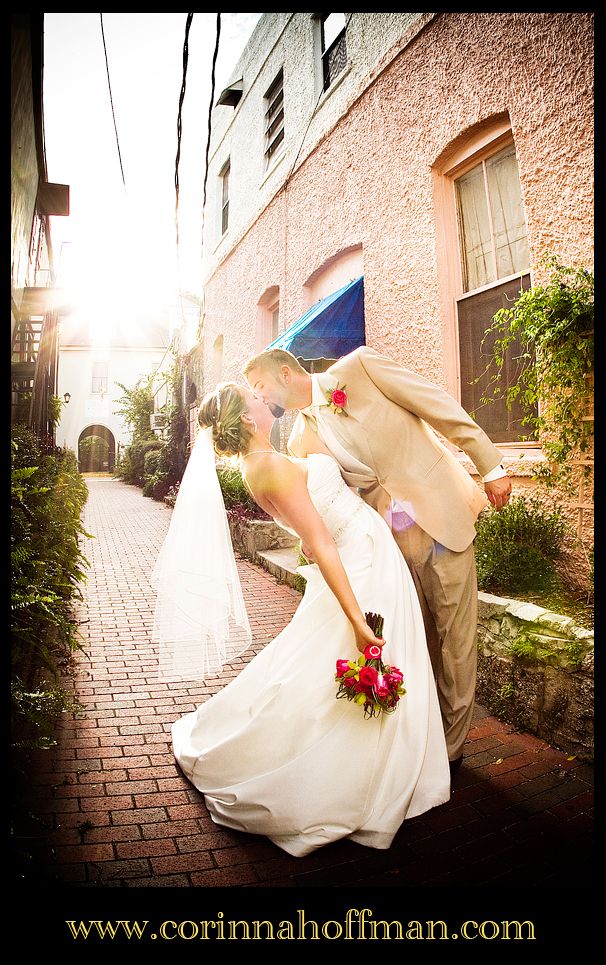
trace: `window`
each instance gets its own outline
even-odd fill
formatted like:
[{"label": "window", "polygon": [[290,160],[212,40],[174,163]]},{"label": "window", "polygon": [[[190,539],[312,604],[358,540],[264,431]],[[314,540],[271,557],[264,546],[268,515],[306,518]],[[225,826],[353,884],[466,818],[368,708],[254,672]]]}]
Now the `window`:
[{"label": "window", "polygon": [[[521,423],[527,410],[517,403],[509,409],[502,398],[484,406],[481,401],[487,390],[489,376],[484,374],[492,346],[483,338],[493,316],[501,308],[511,304],[522,290],[530,288],[529,257],[526,226],[514,144],[510,144],[503,149],[482,159],[454,181],[456,203],[462,288],[464,295],[457,300],[461,381],[461,402],[495,442],[515,442],[530,431]],[[508,351],[503,370],[507,386],[515,382],[521,345],[513,343]]]},{"label": "window", "polygon": [[213,365],[214,381],[218,383],[221,379],[223,371],[224,351],[224,339],[223,335],[218,335],[213,344]]},{"label": "window", "polygon": [[[528,446],[531,429],[521,421],[529,411],[516,403],[510,410],[502,398],[484,405],[481,398],[492,395],[486,370],[492,347],[485,335],[496,312],[516,300],[520,291],[530,288],[530,264],[526,223],[515,147],[508,115],[502,114],[478,125],[475,131],[465,142],[453,143],[434,166],[434,185],[436,201],[436,229],[442,310],[447,327],[445,335],[451,351],[445,358],[447,380],[451,390],[497,445]],[[521,346],[511,344],[503,368],[504,389],[516,382]],[[538,445],[534,438],[529,445]]]},{"label": "window", "polygon": [[271,317],[271,341],[273,342],[277,337],[279,333],[279,302],[276,302],[275,305],[270,306],[268,310]]},{"label": "window", "polygon": [[345,35],[346,22],[345,13],[325,13],[320,16],[321,49],[323,90],[327,90],[339,74],[343,71],[347,64],[346,33]]},{"label": "window", "polygon": [[92,364],[92,378],[91,393],[104,395],[107,391],[108,385],[108,362],[96,360]]},{"label": "window", "polygon": [[278,75],[265,95],[265,152],[266,166],[270,163],[272,157],[277,149],[284,139],[284,107],[283,84],[283,73],[281,69]]},{"label": "window", "polygon": [[491,157],[485,159],[455,181],[463,286],[465,292],[482,287],[499,279],[528,270],[529,262],[526,228],[515,150],[513,144]]},{"label": "window", "polygon": [[221,185],[221,235],[225,234],[228,228],[229,220],[229,189],[230,167],[230,161],[228,160],[221,171],[220,175]]},{"label": "window", "polygon": [[280,313],[279,286],[271,286],[264,293],[257,303],[256,338],[256,351],[264,351],[275,339],[279,333],[279,317]]}]

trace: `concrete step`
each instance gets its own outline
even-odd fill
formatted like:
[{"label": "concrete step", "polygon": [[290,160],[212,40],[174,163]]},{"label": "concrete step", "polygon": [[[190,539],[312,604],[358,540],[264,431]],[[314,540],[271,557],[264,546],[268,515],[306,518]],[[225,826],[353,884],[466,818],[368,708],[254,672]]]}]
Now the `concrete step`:
[{"label": "concrete step", "polygon": [[296,569],[299,564],[296,546],[291,547],[286,547],[270,550],[258,551],[257,555],[260,565],[282,582],[296,589],[300,589],[299,578],[296,573]]}]

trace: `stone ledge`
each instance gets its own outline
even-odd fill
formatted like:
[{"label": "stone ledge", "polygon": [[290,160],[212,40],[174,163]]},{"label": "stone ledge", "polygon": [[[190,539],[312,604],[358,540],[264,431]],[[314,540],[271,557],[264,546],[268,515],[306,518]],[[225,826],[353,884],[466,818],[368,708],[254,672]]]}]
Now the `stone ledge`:
[{"label": "stone ledge", "polygon": [[296,569],[298,565],[298,555],[293,548],[288,547],[280,549],[266,550],[258,553],[258,563],[273,575],[281,582],[301,591],[302,588],[301,583],[302,578],[297,574]]},{"label": "stone ledge", "polygon": [[272,520],[264,520],[244,518],[228,512],[228,521],[234,548],[246,558],[255,563],[261,563],[260,554],[269,550],[294,548],[298,540]]},{"label": "stone ledge", "polygon": [[480,592],[478,598],[478,672],[477,695],[479,701],[498,717],[584,760],[592,760],[594,743],[593,708],[593,673],[594,633],[575,624],[573,619],[529,603]]}]

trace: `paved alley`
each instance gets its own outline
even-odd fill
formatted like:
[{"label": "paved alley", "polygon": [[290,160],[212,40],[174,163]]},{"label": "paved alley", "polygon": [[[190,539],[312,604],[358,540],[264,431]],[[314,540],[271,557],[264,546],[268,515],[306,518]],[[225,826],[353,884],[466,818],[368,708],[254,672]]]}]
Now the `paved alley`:
[{"label": "paved alley", "polygon": [[[84,645],[76,657],[76,675],[68,681],[85,710],[61,722],[58,748],[37,753],[31,806],[48,829],[48,846],[43,853],[44,877],[77,887],[319,887],[389,887],[558,885],[590,872],[592,848],[593,768],[529,735],[517,732],[477,707],[461,770],[455,777],[451,802],[404,824],[389,851],[375,851],[343,840],[304,858],[292,858],[264,838],[221,829],[211,821],[201,796],[182,775],[171,756],[170,727],[174,720],[214,694],[245,665],[241,659],[205,685],[164,684],[156,681],[156,654],[150,640],[154,601],[148,578],[170,521],[171,510],[164,504],[143,497],[140,489],[108,477],[88,478],[89,494],[84,525],[92,536],[84,548],[91,567],[78,613]],[[281,630],[299,604],[299,594],[247,561],[238,562],[257,651]]]}]

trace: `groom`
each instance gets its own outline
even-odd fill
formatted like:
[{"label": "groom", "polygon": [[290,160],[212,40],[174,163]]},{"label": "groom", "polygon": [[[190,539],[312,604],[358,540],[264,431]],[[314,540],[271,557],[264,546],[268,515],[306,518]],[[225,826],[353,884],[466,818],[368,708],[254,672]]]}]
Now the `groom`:
[{"label": "groom", "polygon": [[242,371],[252,390],[266,402],[278,419],[287,408],[300,410],[288,441],[289,452],[300,457],[319,451],[331,453],[340,464],[344,480],[386,519],[412,574],[420,600],[441,709],[452,773],[460,766],[464,744],[471,725],[476,679],[477,582],[473,543],[477,516],[488,500],[454,455],[439,441],[431,427],[468,454],[481,475],[487,497],[497,510],[508,502],[512,486],[501,464],[501,455],[484,432],[446,391],[365,345],[338,360],[323,373],[310,375],[291,353],[277,349],[263,352],[248,361]]}]

